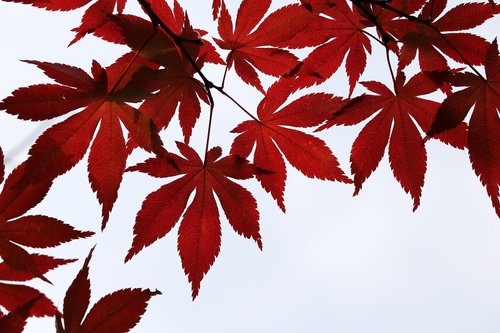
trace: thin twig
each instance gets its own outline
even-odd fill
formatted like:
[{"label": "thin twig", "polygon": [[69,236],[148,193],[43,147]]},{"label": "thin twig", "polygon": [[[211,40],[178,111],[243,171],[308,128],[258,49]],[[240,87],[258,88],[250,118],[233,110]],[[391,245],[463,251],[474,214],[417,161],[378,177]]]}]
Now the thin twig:
[{"label": "thin twig", "polygon": [[245,113],[255,121],[260,123],[260,120],[254,116],[247,110],[235,99],[230,95],[221,87],[214,86],[213,88],[220,92],[223,95],[229,99],[235,104]]},{"label": "thin twig", "polygon": [[391,76],[393,83],[394,88],[394,92],[396,95],[398,94],[397,89],[396,80],[391,62],[390,59],[389,50],[387,47],[385,48],[386,58],[387,62]]}]

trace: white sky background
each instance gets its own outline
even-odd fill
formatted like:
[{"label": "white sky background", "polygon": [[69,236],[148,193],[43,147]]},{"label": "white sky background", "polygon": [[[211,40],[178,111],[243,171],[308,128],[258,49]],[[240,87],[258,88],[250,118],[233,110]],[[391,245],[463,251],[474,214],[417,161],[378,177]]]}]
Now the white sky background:
[{"label": "white sky background", "polygon": [[[500,225],[484,189],[472,170],[466,152],[456,150],[436,141],[427,143],[428,167],[421,206],[412,214],[412,201],[393,177],[386,156],[357,197],[352,197],[352,186],[308,179],[289,166],[285,198],[288,214],[282,214],[273,201],[253,180],[245,182],[252,190],[259,203],[264,251],[260,252],[254,242],[238,236],[222,217],[222,251],[202,283],[199,297],[192,303],[190,286],[183,272],[176,248],[177,228],[124,265],[122,260],[131,244],[135,215],[146,195],[165,182],[138,173],[126,174],[107,228],[100,234],[100,208],[88,184],[85,161],[57,180],[46,199],[32,211],[56,217],[82,230],[93,230],[98,234],[90,239],[77,241],[45,252],[68,258],[84,258],[89,248],[98,243],[91,265],[92,304],[106,294],[121,288],[136,287],[159,289],[164,295],[152,298],[145,316],[133,332],[215,333],[220,332],[290,332],[392,333],[433,332],[498,332],[500,325]],[[15,88],[48,81],[40,70],[18,59],[31,59],[72,64],[88,70],[93,58],[107,66],[126,50],[89,36],[70,48],[65,48],[74,35],[68,31],[79,24],[82,10],[68,13],[50,13],[24,5],[0,2],[0,99],[6,98]],[[29,146],[48,124],[23,122],[1,112],[0,144],[8,158],[7,167],[9,171],[24,159]],[[233,136],[225,133],[246,117],[231,102],[217,95],[212,145],[221,145],[227,154]],[[61,308],[65,291],[82,265],[80,261],[47,274],[54,286],[36,281],[32,283],[46,293]],[[318,134],[327,141],[347,173],[350,147],[361,126],[337,129]],[[210,9],[211,0],[199,1],[181,1],[195,27],[214,31]],[[253,112],[261,98],[257,90],[240,83],[232,71],[226,84],[227,91]],[[374,55],[370,58],[363,80],[390,81],[383,51],[374,42]],[[342,68],[333,78],[316,90],[346,95],[345,75]],[[54,332],[53,319],[30,319],[26,332]],[[206,117],[202,117],[194,130],[193,145],[202,152],[206,128]],[[495,28],[500,24],[498,17],[491,20],[478,31],[490,41],[496,36]],[[223,70],[222,66],[205,70],[208,77],[219,83]],[[164,135],[166,142],[179,139],[177,120],[174,127]],[[137,5],[131,0],[126,12],[139,13]],[[235,13],[240,1],[228,1],[231,12]],[[133,161],[140,161],[144,155],[134,154]],[[279,7],[284,1],[273,1],[273,8]]]}]

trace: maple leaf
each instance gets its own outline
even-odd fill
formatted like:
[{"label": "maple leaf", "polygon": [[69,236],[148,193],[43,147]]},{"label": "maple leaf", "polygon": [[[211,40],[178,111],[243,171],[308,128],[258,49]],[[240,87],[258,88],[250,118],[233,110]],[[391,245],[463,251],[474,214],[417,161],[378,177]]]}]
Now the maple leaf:
[{"label": "maple leaf", "polygon": [[132,329],[140,320],[141,316],[145,313],[148,301],[154,296],[162,293],[152,290],[135,288],[122,289],[114,292],[103,297],[99,300],[89,309],[91,287],[89,277],[89,263],[93,252],[93,248],[86,259],[82,268],[68,289],[65,296],[63,308],[64,322],[59,314],[56,314],[56,327],[58,333],[125,333]]},{"label": "maple leaf", "polygon": [[454,128],[464,121],[472,108],[469,123],[468,141],[469,147],[469,156],[473,169],[486,189],[496,213],[500,218],[500,200],[499,196],[500,176],[500,118],[498,112],[500,108],[500,63],[496,38],[489,48],[484,59],[486,78],[473,73],[457,73],[449,80],[453,85],[466,88],[452,94],[445,99],[438,110],[431,128],[427,131],[427,136],[433,136],[449,129]]},{"label": "maple leaf", "polygon": [[367,53],[371,53],[371,45],[367,35],[364,32],[365,25],[362,21],[363,17],[358,12],[351,9],[345,0],[335,1],[323,0],[319,1],[301,0],[302,4],[319,15],[315,20],[315,26],[311,28],[317,34],[324,34],[323,38],[328,41],[313,51],[302,61],[302,65],[298,74],[299,86],[307,86],[320,83],[332,76],[338,70],[345,57],[345,65],[349,80],[349,94],[351,94],[366,65],[366,59]]},{"label": "maple leaf", "polygon": [[35,248],[43,248],[52,247],[79,238],[92,236],[94,232],[81,232],[57,219],[41,215],[23,216],[27,211],[37,205],[44,197],[50,188],[52,183],[49,179],[23,187],[15,186],[25,172],[25,164],[20,164],[7,179],[0,195],[0,256],[8,266],[29,276],[35,276],[48,281],[43,275],[49,267],[64,263],[53,258],[35,257],[19,245]]},{"label": "maple leaf", "polygon": [[[215,260],[220,250],[221,238],[220,220],[214,193],[218,198],[226,216],[230,224],[237,233],[245,237],[254,239],[260,248],[262,248],[261,237],[259,231],[257,204],[250,192],[228,178],[243,179],[250,179],[259,171],[245,159],[236,155],[232,155],[221,158],[222,150],[218,147],[213,148],[207,153],[205,164],[193,149],[182,143],[176,143],[183,157],[175,155],[174,159],[178,167],[177,171],[171,164],[160,158],[152,158],[127,170],[132,171],[140,171],[156,177],[169,177],[181,174],[181,177],[161,187],[147,196],[136,218],[133,243],[125,259],[127,261],[143,249],[164,236],[173,228],[184,212],[180,225],[178,239],[178,249],[184,271],[192,285],[192,294],[193,300],[198,294],[201,281]],[[193,201],[188,205],[188,200],[193,190],[195,194]]]},{"label": "maple leaf", "polygon": [[[140,55],[156,65],[139,70],[135,78],[150,85],[152,90],[159,90],[156,94],[144,101],[139,110],[153,119],[158,129],[162,129],[168,126],[177,109],[180,123],[183,131],[185,143],[189,141],[192,131],[201,113],[201,101],[208,103],[208,95],[203,83],[193,77],[196,71],[191,62],[187,60],[186,56],[179,52],[171,38],[162,30],[155,33],[150,22],[134,16],[121,15],[114,17],[112,21],[118,26],[121,35],[120,42],[126,44]],[[192,28],[187,18],[176,2],[174,13],[166,4],[162,7],[152,6],[155,12],[162,13],[161,19],[169,24],[176,33],[185,40],[194,41],[200,34]],[[202,39],[203,46],[198,47],[194,42],[189,44],[188,50],[191,57],[196,63],[199,68],[203,67],[204,61],[210,61],[216,63],[223,63],[213,47],[209,42]],[[153,38],[144,47],[144,37],[154,34]],[[158,70],[157,66],[164,67]]]},{"label": "maple leaf", "polygon": [[2,317],[0,315],[0,331],[7,333],[22,333],[27,320],[30,314],[29,313],[34,304],[38,301],[38,297],[18,307],[13,311]]},{"label": "maple leaf", "polygon": [[141,147],[150,152],[162,153],[162,143],[152,119],[126,103],[141,101],[145,92],[129,84],[116,91],[117,83],[109,88],[107,73],[97,62],[93,63],[92,70],[93,78],[81,69],[66,65],[34,61],[28,61],[43,70],[45,74],[61,84],[41,84],[18,89],[0,104],[0,108],[21,119],[36,121],[59,117],[84,106],[82,111],[72,114],[66,119],[54,125],[41,134],[30,149],[28,158],[24,167],[25,173],[16,186],[26,186],[41,179],[52,179],[68,171],[82,159],[90,145],[98,124],[99,128],[91,146],[88,161],[89,180],[92,188],[102,206],[102,227],[104,228],[116,198],[125,168],[127,154],[121,124],[125,126],[134,142]]},{"label": "maple leaf", "polygon": [[468,63],[474,65],[483,64],[484,55],[489,45],[487,41],[476,35],[459,31],[468,30],[480,25],[493,16],[499,11],[484,3],[469,3],[461,4],[449,10],[443,15],[447,2],[446,0],[433,0],[426,2],[418,18],[421,21],[411,22],[403,19],[393,23],[399,27],[393,30],[403,44],[400,50],[399,59],[399,70],[405,68],[415,58],[417,50],[421,69],[425,71],[444,70],[449,69],[447,60],[441,53],[460,63]]},{"label": "maple leaf", "polygon": [[[399,72],[394,83],[394,92],[382,83],[374,81],[362,82],[365,87],[376,95],[367,94],[360,97],[338,112],[320,129],[324,129],[336,125],[355,125],[374,115],[363,128],[354,142],[351,151],[350,159],[351,163],[351,170],[354,175],[355,190],[354,195],[358,193],[365,181],[377,167],[385,152],[386,147],[389,143],[389,159],[391,168],[395,177],[405,191],[409,193],[413,199],[413,207],[414,211],[419,205],[426,168],[427,155],[423,141],[417,125],[424,131],[429,129],[440,103],[417,97],[433,92],[441,86],[428,73],[419,73],[405,83],[405,76],[403,72]],[[459,148],[464,148],[465,127],[461,126],[448,140]]]},{"label": "maple leaf", "polygon": [[[229,67],[234,66],[236,72],[244,82],[253,86],[263,93],[264,91],[256,70],[275,77],[279,77],[289,73],[299,65],[297,57],[288,51],[276,46],[286,46],[294,36],[310,23],[303,19],[305,15],[312,16],[299,5],[291,5],[280,9],[264,17],[271,4],[271,0],[243,0],[239,8],[234,29],[231,17],[223,0],[221,4],[221,10],[218,22],[218,31],[221,39],[214,38],[215,42],[223,49],[230,51],[226,60]],[[260,21],[260,25],[255,27]]]},{"label": "maple leaf", "polygon": [[251,153],[255,145],[255,151],[253,161],[255,165],[270,172],[255,175],[265,190],[271,193],[281,209],[285,211],[284,199],[283,197],[286,179],[286,169],[283,155],[292,166],[297,169],[307,177],[339,181],[347,183],[351,183],[340,168],[337,159],[323,141],[311,135],[288,127],[306,128],[320,125],[338,109],[342,103],[342,99],[329,94],[309,94],[298,99],[278,110],[293,91],[287,80],[279,81],[270,87],[265,98],[261,101],[257,109],[258,121],[252,120],[243,122],[233,129],[232,133],[241,133],[235,138],[230,153],[248,157]]}]

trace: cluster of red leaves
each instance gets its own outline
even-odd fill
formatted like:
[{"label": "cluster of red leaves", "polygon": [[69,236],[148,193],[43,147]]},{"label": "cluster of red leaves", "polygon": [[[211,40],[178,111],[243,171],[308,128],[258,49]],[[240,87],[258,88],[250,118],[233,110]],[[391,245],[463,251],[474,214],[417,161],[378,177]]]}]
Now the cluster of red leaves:
[{"label": "cluster of red leaves", "polygon": [[[69,65],[28,60],[57,83],[39,84],[18,89],[0,103],[0,109],[23,120],[38,121],[61,117],[60,121],[41,134],[29,150],[29,157],[9,175],[0,196],[0,280],[21,281],[44,277],[45,272],[72,261],[30,253],[22,247],[52,247],[93,233],[77,231],[63,222],[44,216],[23,216],[43,199],[56,178],[73,168],[88,152],[88,180],[102,207],[102,229],[106,226],[126,171],[140,171],[154,177],[176,177],[146,197],[136,217],[134,236],[126,261],[171,231],[179,220],[178,249],[185,273],[192,284],[192,297],[197,297],[201,282],[219,253],[221,243],[220,206],[233,229],[262,248],[257,203],[252,194],[236,181],[255,178],[285,212],[286,161],[307,177],[355,184],[354,195],[374,171],[388,149],[389,161],[395,178],[413,199],[415,209],[419,206],[426,169],[425,141],[434,137],[459,149],[468,149],[472,166],[487,191],[496,212],[500,217],[499,187],[500,183],[500,70],[498,44],[467,32],[500,12],[495,3],[466,3],[447,10],[447,0],[302,0],[268,13],[272,0],[242,0],[234,21],[223,0],[212,1],[212,17],[217,20],[218,36],[208,36],[204,30],[195,29],[177,1],[171,6],[163,0],[139,0],[148,19],[123,13],[126,0],[97,0],[87,7],[72,44],[87,34],[130,47],[130,51],[105,68],[93,61],[90,75],[83,70]],[[138,322],[154,292],[127,288],[104,297],[89,310],[89,257],[66,294],[62,315],[42,293],[28,286],[0,283],[0,305],[9,312],[0,319],[1,332],[21,332],[27,317],[49,315],[56,316],[58,332],[126,332]],[[243,81],[264,94],[255,114],[242,110],[251,117],[232,129],[237,134],[227,155],[223,157],[221,147],[207,147],[202,157],[188,143],[205,104],[209,104],[210,120],[214,109],[212,93],[217,91],[231,98],[222,86],[217,86],[202,73],[206,63],[232,68]],[[355,125],[366,122],[352,146],[350,158],[353,180],[344,174],[327,143],[306,130]],[[392,88],[378,81],[360,82],[374,41],[385,48]],[[326,93],[297,94],[308,87],[323,83],[343,66],[349,79],[349,96],[341,97]],[[69,11],[89,4],[91,0],[7,0],[52,10]],[[159,132],[168,127],[177,112],[184,139],[176,144],[181,156],[166,150]],[[129,152],[139,147],[155,156],[127,169]],[[407,79],[404,71],[417,56],[421,72]],[[441,103],[422,96],[441,91],[447,95]],[[359,82],[370,92],[352,98]],[[273,77],[275,82],[266,89],[261,76]],[[4,175],[3,153],[0,149],[0,180]],[[309,51],[301,59],[294,50]],[[393,67],[390,60],[394,55],[399,63]],[[466,67],[453,69],[455,61]],[[226,52],[224,62],[218,52]],[[482,65],[485,75],[478,70]]]}]

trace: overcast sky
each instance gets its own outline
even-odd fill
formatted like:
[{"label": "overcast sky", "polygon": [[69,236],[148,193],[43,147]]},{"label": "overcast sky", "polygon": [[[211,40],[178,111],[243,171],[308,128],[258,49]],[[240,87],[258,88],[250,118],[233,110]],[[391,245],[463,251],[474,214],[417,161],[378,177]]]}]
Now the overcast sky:
[{"label": "overcast sky", "polygon": [[[100,234],[100,208],[88,184],[85,161],[57,180],[46,199],[32,211],[58,218],[78,228],[98,232],[93,238],[74,242],[46,252],[69,258],[84,258],[90,246],[97,245],[91,265],[92,302],[117,289],[131,287],[159,289],[163,294],[152,299],[145,317],[133,332],[219,333],[282,332],[399,333],[426,332],[455,333],[468,332],[497,333],[500,328],[500,225],[484,189],[472,170],[466,152],[453,149],[432,140],[427,144],[428,166],[421,206],[412,214],[412,201],[393,177],[386,156],[357,197],[352,197],[353,186],[307,179],[289,166],[285,199],[288,214],[282,214],[271,198],[253,181],[246,182],[258,200],[264,251],[260,252],[254,242],[237,236],[223,217],[221,253],[202,283],[199,297],[192,302],[189,282],[183,273],[176,247],[177,228],[124,265],[122,260],[130,246],[135,215],[146,195],[165,182],[137,173],[126,175],[107,228]],[[72,64],[88,70],[93,58],[107,66],[126,50],[88,37],[70,48],[65,47],[73,37],[69,30],[78,25],[82,11],[70,13],[49,13],[23,5],[0,2],[0,100],[19,87],[48,81],[40,71],[18,59],[31,59]],[[6,154],[9,171],[23,160],[30,145],[51,122],[35,123],[23,122],[2,113],[0,117],[0,145]],[[61,308],[65,291],[82,265],[81,261],[47,274],[54,286],[36,281],[32,283],[46,293]],[[347,173],[350,147],[361,126],[350,128],[339,128],[318,135],[327,141]],[[225,133],[245,118],[230,101],[217,95],[214,133]],[[213,31],[210,13],[210,1],[180,1],[188,12],[195,27]],[[225,87],[243,104],[253,111],[261,97],[254,89],[243,84],[231,73]],[[382,51],[374,44],[375,49],[363,79],[390,81]],[[342,70],[318,90],[346,94],[345,75]],[[30,320],[26,332],[53,332],[53,319]],[[207,119],[202,116],[195,130],[193,146],[203,148]],[[491,42],[500,23],[498,17],[479,31]],[[221,145],[226,153],[233,136],[224,134],[212,138],[213,145]],[[207,75],[215,81],[221,80],[222,67],[207,68]],[[181,138],[176,125],[163,136],[168,140]],[[239,1],[229,1],[232,14],[236,11]],[[137,6],[132,2],[127,11],[137,13]],[[132,161],[139,161],[145,155],[135,154]],[[273,1],[274,9],[286,1]]]}]

